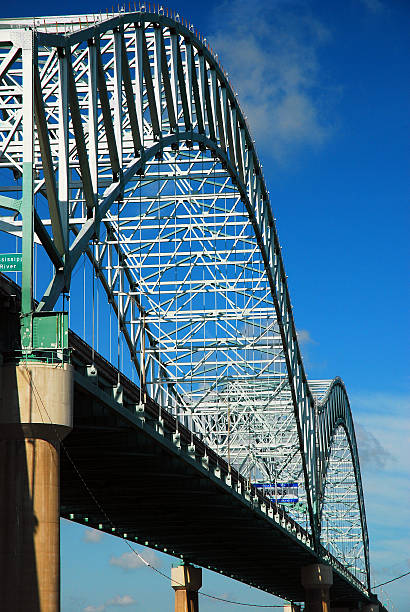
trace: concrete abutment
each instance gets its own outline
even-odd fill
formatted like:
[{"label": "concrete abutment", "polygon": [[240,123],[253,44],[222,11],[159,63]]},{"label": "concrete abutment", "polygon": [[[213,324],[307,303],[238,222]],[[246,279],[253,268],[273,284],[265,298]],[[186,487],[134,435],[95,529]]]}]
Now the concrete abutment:
[{"label": "concrete abutment", "polygon": [[71,366],[67,364],[52,365],[28,362],[23,364],[6,363],[0,366],[0,574],[0,609],[18,612],[60,612],[60,532],[59,528],[60,506],[59,462],[60,442],[72,429],[73,375]]},{"label": "concrete abutment", "polygon": [[323,564],[313,564],[308,566],[303,567],[301,573],[301,581],[305,591],[305,612],[330,612],[330,589],[333,583],[333,572],[331,567]]}]

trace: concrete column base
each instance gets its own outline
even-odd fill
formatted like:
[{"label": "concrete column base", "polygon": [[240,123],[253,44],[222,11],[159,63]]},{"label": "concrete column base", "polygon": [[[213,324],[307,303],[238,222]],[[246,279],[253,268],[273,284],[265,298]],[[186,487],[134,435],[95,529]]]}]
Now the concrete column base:
[{"label": "concrete column base", "polygon": [[175,592],[175,612],[199,612],[198,592],[202,585],[202,569],[188,565],[183,565],[171,568],[171,585]]},{"label": "concrete column base", "polygon": [[0,469],[2,474],[0,484],[0,609],[15,612],[60,612],[60,529],[59,450],[60,442],[72,428],[72,383],[73,379],[71,366],[53,367],[43,364],[36,364],[20,366],[8,364],[0,367]]},{"label": "concrete column base", "polygon": [[284,606],[283,607],[283,612],[300,612],[301,610],[301,606],[296,604],[288,604]]},{"label": "concrete column base", "polygon": [[313,564],[302,568],[301,575],[302,584],[305,590],[305,612],[330,612],[330,599],[329,595],[330,589],[333,583],[333,573],[331,567],[323,564]]}]

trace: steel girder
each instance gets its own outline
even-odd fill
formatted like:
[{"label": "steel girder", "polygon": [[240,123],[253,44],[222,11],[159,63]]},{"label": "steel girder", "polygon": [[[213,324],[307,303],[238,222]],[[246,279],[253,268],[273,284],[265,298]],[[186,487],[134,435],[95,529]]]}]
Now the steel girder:
[{"label": "steel girder", "polygon": [[[141,12],[106,15],[0,21],[1,56],[0,60],[1,148],[0,167],[12,169],[16,178],[23,177],[21,200],[0,196],[0,205],[22,215],[23,257],[23,314],[31,310],[33,231],[54,267],[54,274],[37,310],[52,310],[63,291],[69,290],[71,274],[84,253],[89,258],[118,319],[118,331],[125,339],[144,391],[181,418],[254,482],[300,481],[308,511],[308,521],[318,551],[321,545],[321,522],[326,513],[326,493],[340,481],[333,466],[332,443],[340,454],[347,448],[354,474],[365,566],[368,580],[368,543],[359,465],[350,410],[342,382],[334,383],[323,402],[317,405],[304,371],[277,233],[261,166],[242,111],[225,73],[203,40],[191,28],[162,14]],[[2,229],[16,231],[17,220],[2,219]],[[341,425],[346,435],[341,442],[337,427]]]},{"label": "steel girder", "polygon": [[332,381],[326,381],[326,389],[320,389],[321,384],[309,383],[316,397],[317,425],[317,433],[319,453],[318,467],[320,482],[321,541],[338,559],[343,558],[344,564],[349,566],[352,572],[364,582],[370,584],[369,546],[358,451],[352,414],[346,389],[341,379],[337,378]]}]

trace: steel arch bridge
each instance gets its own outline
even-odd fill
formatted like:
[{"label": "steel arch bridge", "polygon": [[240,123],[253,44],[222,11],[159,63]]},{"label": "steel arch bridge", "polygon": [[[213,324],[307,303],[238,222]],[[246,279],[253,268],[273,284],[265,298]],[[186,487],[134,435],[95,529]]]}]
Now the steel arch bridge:
[{"label": "steel arch bridge", "polygon": [[[49,314],[70,290],[71,278],[83,255],[87,257],[117,319],[118,331],[126,342],[141,389],[165,411],[169,411],[219,453],[233,467],[306,526],[321,557],[334,556],[369,590],[370,586],[368,538],[356,438],[348,397],[342,381],[308,381],[303,365],[274,217],[261,165],[243,113],[229,79],[204,38],[177,15],[149,12],[140,6],[140,12],[0,21],[0,176],[13,179],[1,187],[0,206],[13,213],[1,218],[0,229],[21,237],[23,260],[22,293],[22,347],[24,352],[36,351],[36,320]],[[52,265],[48,286],[33,313],[33,241]]]}]

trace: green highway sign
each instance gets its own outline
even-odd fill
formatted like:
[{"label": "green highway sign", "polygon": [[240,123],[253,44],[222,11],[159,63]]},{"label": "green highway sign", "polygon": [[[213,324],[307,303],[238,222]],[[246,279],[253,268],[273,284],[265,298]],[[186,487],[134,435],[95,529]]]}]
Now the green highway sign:
[{"label": "green highway sign", "polygon": [[12,253],[10,254],[0,254],[0,271],[5,272],[22,272],[22,254],[18,253]]}]

